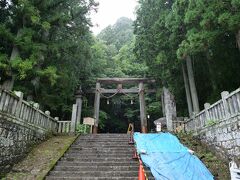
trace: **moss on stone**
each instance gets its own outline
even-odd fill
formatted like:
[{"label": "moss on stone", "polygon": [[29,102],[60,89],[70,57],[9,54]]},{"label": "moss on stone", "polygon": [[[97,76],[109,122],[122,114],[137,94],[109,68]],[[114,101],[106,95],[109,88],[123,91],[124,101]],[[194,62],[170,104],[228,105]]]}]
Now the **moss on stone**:
[{"label": "moss on stone", "polygon": [[198,139],[194,137],[191,134],[179,133],[175,135],[177,135],[181,142],[182,143],[190,149],[194,151],[195,155],[202,161],[211,172],[216,180],[229,180],[230,178],[230,176],[228,164],[226,160],[222,159],[206,145],[202,143]]},{"label": "moss on stone", "polygon": [[76,136],[53,136],[44,142],[38,145],[36,145],[23,161],[20,162],[13,166],[12,171],[6,175],[3,179],[20,180],[24,179],[25,180],[34,180],[32,179],[40,180],[44,179],[48,172],[53,168],[57,161],[58,161],[73,142],[76,138]]}]

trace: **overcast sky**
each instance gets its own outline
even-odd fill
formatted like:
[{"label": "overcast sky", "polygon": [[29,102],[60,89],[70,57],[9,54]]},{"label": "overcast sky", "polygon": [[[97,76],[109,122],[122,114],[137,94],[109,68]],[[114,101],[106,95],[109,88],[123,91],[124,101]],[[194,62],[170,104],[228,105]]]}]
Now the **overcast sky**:
[{"label": "overcast sky", "polygon": [[92,30],[95,35],[99,33],[100,31],[106,27],[111,24],[112,26],[116,21],[117,19],[124,16],[125,17],[131,18],[133,21],[135,18],[134,12],[137,4],[137,0],[97,0],[95,1],[99,2],[98,11],[97,13],[93,13],[91,14],[92,22],[94,26],[91,30]]}]

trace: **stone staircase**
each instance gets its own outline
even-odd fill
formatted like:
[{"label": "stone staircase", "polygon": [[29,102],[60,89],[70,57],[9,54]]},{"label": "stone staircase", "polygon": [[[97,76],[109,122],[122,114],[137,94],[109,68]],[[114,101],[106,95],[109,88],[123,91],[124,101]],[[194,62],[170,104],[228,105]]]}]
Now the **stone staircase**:
[{"label": "stone staircase", "polygon": [[[95,179],[100,180],[133,180],[138,179],[138,171],[139,165],[138,160],[132,160],[133,150],[134,146],[128,144],[129,139],[129,135],[125,134],[93,134],[89,135],[82,135],[73,143],[69,149],[65,154],[58,162],[52,171],[48,175],[45,180],[55,180],[70,179],[93,180]],[[152,176],[147,179],[154,179]],[[149,171],[146,171],[149,176]]]}]

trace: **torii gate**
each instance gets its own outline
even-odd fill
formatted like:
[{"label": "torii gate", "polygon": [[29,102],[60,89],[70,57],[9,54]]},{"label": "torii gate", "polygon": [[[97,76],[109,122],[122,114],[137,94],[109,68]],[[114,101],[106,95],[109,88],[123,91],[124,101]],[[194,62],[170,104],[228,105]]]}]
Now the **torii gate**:
[{"label": "torii gate", "polygon": [[[96,84],[95,94],[94,109],[94,115],[95,123],[94,121],[93,133],[95,133],[96,134],[98,130],[99,118],[100,99],[100,95],[103,94],[121,94],[138,93],[139,95],[140,110],[141,130],[143,133],[147,133],[147,120],[146,115],[145,100],[144,95],[145,91],[144,87],[144,83],[153,83],[156,81],[146,78],[98,78]],[[107,89],[101,88],[101,84],[117,84],[117,88],[115,89]],[[123,89],[121,84],[135,84],[138,83],[138,88]],[[149,90],[146,92],[155,92],[155,90]]]}]

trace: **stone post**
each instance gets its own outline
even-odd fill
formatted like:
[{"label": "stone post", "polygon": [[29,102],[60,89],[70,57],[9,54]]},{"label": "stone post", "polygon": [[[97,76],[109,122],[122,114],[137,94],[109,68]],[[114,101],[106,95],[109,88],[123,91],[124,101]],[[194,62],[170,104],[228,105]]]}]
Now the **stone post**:
[{"label": "stone post", "polygon": [[206,125],[206,121],[210,120],[210,115],[208,110],[210,106],[210,104],[209,103],[205,103],[204,105],[206,118],[205,123]]},{"label": "stone post", "polygon": [[143,82],[140,82],[139,85],[139,95],[140,111],[141,127],[142,133],[147,133],[147,123],[146,112],[145,103],[144,90],[144,86]]},{"label": "stone post", "polygon": [[210,119],[210,115],[208,110],[211,105],[209,103],[205,103],[204,105],[204,109],[206,117],[206,120],[205,118],[203,126],[207,125],[206,124]]},{"label": "stone post", "polygon": [[51,129],[50,116],[50,111],[45,111],[45,113],[47,116],[47,121],[43,124],[47,125],[44,127],[47,129]]},{"label": "stone post", "polygon": [[33,106],[35,108],[34,121],[37,126],[39,123],[39,104],[38,103],[34,103]]},{"label": "stone post", "polygon": [[163,117],[166,117],[165,107],[164,98],[164,91],[161,95],[161,99],[162,109]]},{"label": "stone post", "polygon": [[176,120],[177,115],[176,114],[176,106],[175,102],[174,97],[167,88],[163,87],[164,104],[165,108],[166,119],[167,129],[169,131],[173,131],[173,120]]},{"label": "stone post", "polygon": [[34,103],[33,106],[34,108],[39,109],[39,104],[38,103]]},{"label": "stone post", "polygon": [[77,118],[76,120],[77,116],[77,104],[73,104],[72,111],[71,123],[71,127],[70,131],[71,133],[75,133],[76,129],[76,122]]},{"label": "stone post", "polygon": [[95,121],[93,131],[94,134],[96,134],[98,130],[99,116],[100,99],[100,83],[98,82],[97,81],[96,86],[95,98],[94,105],[94,117]]},{"label": "stone post", "polygon": [[225,118],[229,118],[230,116],[229,108],[228,105],[227,100],[226,100],[229,94],[229,92],[227,91],[223,91],[221,94],[223,105],[224,110],[225,114]]},{"label": "stone post", "polygon": [[23,93],[19,91],[16,91],[15,93],[19,98],[19,100],[16,107],[16,112],[15,116],[19,118],[20,116],[21,110],[23,99]]},{"label": "stone post", "polygon": [[59,117],[54,117],[55,120],[59,121]]},{"label": "stone post", "polygon": [[58,124],[59,120],[59,117],[54,117],[54,118],[57,122],[55,124],[54,128],[54,132],[58,133],[56,132],[58,132],[58,128],[59,122]]},{"label": "stone post", "polygon": [[76,121],[76,125],[80,124],[81,123],[81,119],[82,105],[82,94],[81,85],[80,88],[76,91],[75,95],[76,99],[77,109]]},{"label": "stone post", "polygon": [[193,118],[192,116],[194,128],[195,133],[197,131],[197,127],[196,116],[196,112],[193,112]]}]

